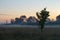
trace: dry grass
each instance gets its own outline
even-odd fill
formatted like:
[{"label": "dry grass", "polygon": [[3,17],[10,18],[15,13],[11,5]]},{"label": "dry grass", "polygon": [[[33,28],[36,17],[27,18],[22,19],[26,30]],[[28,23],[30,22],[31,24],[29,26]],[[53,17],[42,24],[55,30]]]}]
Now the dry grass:
[{"label": "dry grass", "polygon": [[60,40],[60,28],[44,28],[42,33],[40,30],[41,29],[36,28],[28,28],[18,27],[6,28],[0,27],[0,40],[41,40],[39,39],[44,40]]}]

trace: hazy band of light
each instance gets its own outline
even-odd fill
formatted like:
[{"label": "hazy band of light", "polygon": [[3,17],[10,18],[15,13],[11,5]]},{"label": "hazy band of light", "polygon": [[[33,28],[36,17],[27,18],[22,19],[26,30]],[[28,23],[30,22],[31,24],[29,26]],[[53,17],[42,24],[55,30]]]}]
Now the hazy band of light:
[{"label": "hazy band of light", "polygon": [[[36,11],[26,11],[22,12],[24,11],[20,12],[15,12],[17,11],[13,12],[8,12],[8,15],[4,14],[0,15],[0,21],[5,22],[7,21],[5,20],[10,21],[11,19],[15,19],[17,16],[18,18],[22,15],[26,15],[28,19],[29,16],[35,16],[36,18]],[[50,11],[50,17],[49,18],[51,19],[55,19],[57,15],[58,12],[56,13],[52,11]],[[39,11],[38,10],[38,12],[39,12]],[[10,15],[10,13],[11,13],[11,14]]]}]

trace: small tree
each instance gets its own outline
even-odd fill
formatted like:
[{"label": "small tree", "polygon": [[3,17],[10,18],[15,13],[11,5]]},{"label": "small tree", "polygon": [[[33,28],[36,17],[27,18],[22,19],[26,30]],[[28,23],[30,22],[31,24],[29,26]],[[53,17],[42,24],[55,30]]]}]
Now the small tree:
[{"label": "small tree", "polygon": [[[46,21],[46,20],[49,16],[49,12],[48,10],[47,12],[45,7],[44,10],[40,11],[42,12],[40,13],[37,12],[36,14],[39,20],[39,24],[41,27],[41,32],[44,27],[44,25]],[[40,28],[40,27],[39,26],[39,28]]]}]

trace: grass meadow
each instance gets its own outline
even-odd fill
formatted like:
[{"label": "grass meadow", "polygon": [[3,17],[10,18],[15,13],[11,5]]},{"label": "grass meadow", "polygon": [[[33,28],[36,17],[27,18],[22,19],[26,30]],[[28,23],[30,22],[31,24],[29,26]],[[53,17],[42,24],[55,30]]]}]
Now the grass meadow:
[{"label": "grass meadow", "polygon": [[0,40],[60,40],[60,28],[44,28],[42,33],[41,30],[42,29],[35,28],[23,27],[12,27],[8,28],[10,27],[4,28],[6,27],[0,27]]}]

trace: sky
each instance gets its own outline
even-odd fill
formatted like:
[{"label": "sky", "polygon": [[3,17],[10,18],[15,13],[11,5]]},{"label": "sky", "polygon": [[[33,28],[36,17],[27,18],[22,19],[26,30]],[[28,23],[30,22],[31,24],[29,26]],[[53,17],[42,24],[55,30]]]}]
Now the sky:
[{"label": "sky", "polygon": [[56,19],[56,15],[57,17],[60,13],[60,7],[59,3],[60,5],[60,0],[0,0],[0,23],[2,23],[6,22],[6,19],[9,23],[10,19],[15,19],[13,18],[20,17],[22,15],[26,15],[27,17],[31,16],[35,16],[36,18],[36,12],[41,12],[39,11],[44,10],[42,9],[46,7],[48,9],[46,10],[50,12],[49,15],[50,13],[50,17],[48,18],[52,19]]}]

